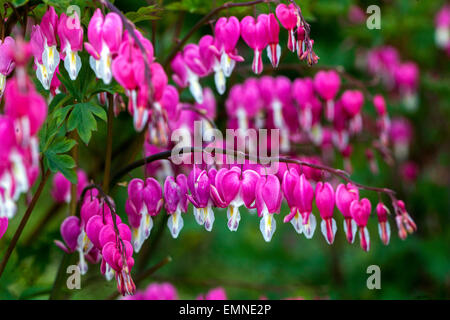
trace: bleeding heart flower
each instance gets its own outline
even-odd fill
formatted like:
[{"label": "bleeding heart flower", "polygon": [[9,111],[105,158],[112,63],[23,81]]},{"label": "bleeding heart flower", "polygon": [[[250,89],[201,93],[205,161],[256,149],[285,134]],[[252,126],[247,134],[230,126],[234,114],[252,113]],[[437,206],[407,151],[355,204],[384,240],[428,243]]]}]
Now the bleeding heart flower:
[{"label": "bleeding heart flower", "polygon": [[220,60],[221,65],[225,76],[228,77],[230,76],[235,66],[236,61],[241,62],[245,59],[238,55],[236,48],[237,43],[240,37],[240,33],[241,33],[239,20],[234,16],[228,18],[224,17],[219,18],[216,23],[214,31],[215,37],[217,41],[217,48],[219,48]]},{"label": "bleeding heart flower", "polygon": [[188,194],[187,180],[186,175],[180,174],[175,178],[169,175],[166,179],[164,185],[165,207],[167,212],[170,216],[167,223],[168,227],[171,232],[173,238],[177,238],[181,229],[182,229],[184,224],[181,214],[187,212],[188,201],[187,192]]},{"label": "bleeding heart flower", "polygon": [[276,15],[283,27],[288,30],[288,43],[287,45],[289,50],[293,52],[295,51],[295,39],[294,30],[297,25],[298,19],[297,13],[295,5],[291,3],[292,4],[286,5],[281,3],[277,6],[276,11]]},{"label": "bleeding heart flower", "polygon": [[59,37],[62,49],[62,57],[64,60],[64,66],[68,73],[71,80],[75,80],[80,70],[82,65],[81,60],[78,54],[78,51],[81,51],[83,47],[83,28],[81,27],[79,17],[75,11],[70,17],[63,13],[61,15],[59,21],[58,28],[57,32]]},{"label": "bleeding heart flower", "polygon": [[111,67],[113,54],[118,52],[121,43],[123,27],[121,18],[118,14],[111,12],[104,17],[100,9],[97,9],[89,22],[88,31],[88,38],[89,42],[84,43],[85,48],[91,56],[89,61],[92,69],[98,78],[102,79],[105,84],[110,84],[112,77],[112,72]]},{"label": "bleeding heart flower", "polygon": [[323,220],[321,224],[321,230],[328,244],[332,244],[334,242],[335,234],[337,230],[336,222],[332,216],[333,216],[334,207],[335,203],[335,194],[333,189],[331,185],[327,182],[325,183],[319,182],[316,187],[316,193],[315,191],[316,200],[316,204],[320,214]]},{"label": "bleeding heart flower", "polygon": [[341,212],[344,217],[344,230],[347,239],[349,243],[354,243],[355,235],[357,230],[357,226],[355,222],[352,218],[350,210],[350,206],[353,201],[359,199],[359,192],[357,188],[350,183],[346,184],[348,185],[339,184],[336,190],[336,205]]},{"label": "bleeding heart flower", "polygon": [[276,221],[273,216],[275,214],[279,214],[282,199],[282,195],[280,183],[278,179],[275,175],[268,175],[266,176],[261,176],[258,181],[255,189],[256,197],[256,203],[258,216],[262,218],[260,224],[260,230],[266,242],[270,242],[271,239],[276,229]]},{"label": "bleeding heart flower", "polygon": [[248,46],[254,50],[254,56],[252,65],[252,69],[255,74],[260,74],[263,69],[262,56],[261,56],[263,49],[265,49],[268,44],[268,34],[269,36],[268,29],[269,19],[268,15],[262,14],[258,16],[256,22],[254,17],[250,16],[245,16],[241,22],[241,36]]},{"label": "bleeding heart flower", "polygon": [[379,222],[378,227],[380,239],[382,240],[383,244],[388,245],[389,243],[391,231],[389,222],[387,218],[388,214],[390,214],[389,209],[381,202],[380,201],[377,205],[376,210]]},{"label": "bleeding heart flower", "polygon": [[368,230],[366,226],[371,212],[371,202],[366,198],[359,200],[352,200],[350,207],[350,212],[353,219],[356,223],[359,229],[360,244],[362,249],[365,251],[369,251],[370,247],[370,238]]},{"label": "bleeding heart flower", "polygon": [[252,170],[245,170],[241,172],[240,167],[232,167],[231,169],[223,168],[219,170],[215,176],[215,183],[210,186],[211,196],[217,206],[223,208],[228,207],[227,213],[228,221],[228,228],[232,231],[237,231],[238,226],[241,218],[239,210],[240,206],[244,205],[249,208],[251,208],[255,199],[254,194],[257,182],[260,177],[258,173]]},{"label": "bleeding heart flower", "polygon": [[334,108],[334,104],[333,100],[335,99],[336,95],[339,90],[341,83],[340,78],[337,72],[333,70],[328,71],[320,71],[315,75],[314,80],[314,88],[324,100],[326,100],[327,105],[326,114],[328,120],[331,121],[334,119],[335,113]]},{"label": "bleeding heart flower", "polygon": [[194,205],[194,215],[198,224],[200,225],[204,225],[207,231],[211,231],[215,219],[213,210],[212,209],[213,202],[210,196],[210,191],[211,181],[206,170],[201,170],[195,166],[194,166],[188,177],[188,186],[191,193],[188,197],[189,201]]}]

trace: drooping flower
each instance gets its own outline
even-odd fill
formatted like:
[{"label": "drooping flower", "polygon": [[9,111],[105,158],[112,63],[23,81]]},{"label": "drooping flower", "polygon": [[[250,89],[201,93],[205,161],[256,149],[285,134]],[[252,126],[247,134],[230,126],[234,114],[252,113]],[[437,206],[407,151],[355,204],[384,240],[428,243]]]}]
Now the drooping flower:
[{"label": "drooping flower", "polygon": [[44,55],[45,39],[43,34],[39,25],[34,25],[32,29],[30,38],[31,48],[34,58],[34,62],[36,66],[36,75],[38,79],[41,83],[45,90],[49,90],[51,81],[53,77],[53,74],[43,62],[42,57]]},{"label": "drooping flower", "polygon": [[252,69],[255,74],[260,74],[263,69],[262,56],[262,52],[267,46],[269,41],[268,36],[269,35],[268,30],[269,19],[268,15],[262,14],[256,19],[251,16],[245,16],[241,22],[240,30],[241,28],[241,36],[248,46],[254,50],[254,56],[252,65]]},{"label": "drooping flower", "polygon": [[299,181],[300,177],[297,170],[295,168],[291,168],[285,171],[283,176],[282,183],[282,188],[284,196],[290,208],[290,213],[286,215],[283,221],[285,223],[290,222],[293,226],[297,233],[301,234],[303,230],[302,223],[302,217],[298,207],[299,201]]},{"label": "drooping flower", "polygon": [[337,230],[336,222],[332,216],[333,216],[334,207],[335,203],[335,194],[333,188],[328,182],[324,183],[320,182],[316,186],[315,196],[316,198],[316,204],[320,214],[323,220],[321,224],[321,230],[328,244],[332,244],[334,241],[335,234]]},{"label": "drooping flower", "polygon": [[316,99],[314,91],[314,84],[312,78],[305,78],[301,79],[297,79],[293,82],[292,87],[292,96],[296,101],[299,107],[300,107],[299,118],[302,130],[309,132],[312,127],[313,119],[312,109],[313,107],[313,101]]},{"label": "drooping flower", "polygon": [[332,70],[328,71],[320,71],[315,75],[314,80],[314,88],[319,94],[326,102],[326,111],[325,113],[328,120],[331,121],[333,120],[335,115],[334,106],[334,102],[333,102],[340,87],[341,83],[339,75],[336,71]]},{"label": "drooping flower", "polygon": [[393,144],[394,152],[395,157],[400,161],[406,160],[408,158],[409,150],[409,146],[411,142],[413,135],[413,128],[410,122],[407,118],[400,117],[392,119],[390,126],[390,130],[389,134],[390,136],[390,140]]},{"label": "drooping flower", "polygon": [[366,226],[371,212],[371,202],[366,198],[359,200],[353,200],[350,205],[350,212],[353,219],[358,227],[359,231],[360,243],[362,249],[367,252],[370,248],[370,238],[368,230]]},{"label": "drooping flower", "polygon": [[416,63],[412,62],[406,62],[395,66],[394,73],[396,85],[398,89],[403,100],[404,105],[408,110],[413,111],[417,109],[418,105],[417,90],[419,79],[419,69]]},{"label": "drooping flower", "polygon": [[194,216],[196,220],[199,225],[204,225],[207,231],[211,231],[215,220],[214,213],[212,209],[213,202],[210,196],[211,182],[210,178],[207,171],[194,166],[188,177],[188,186],[191,194],[187,196],[189,200],[194,206]]},{"label": "drooping flower", "polygon": [[260,224],[260,230],[266,242],[270,242],[271,239],[276,229],[276,221],[273,215],[275,214],[279,214],[281,205],[282,197],[281,185],[278,179],[275,175],[269,175],[265,176],[261,176],[258,181],[255,189],[256,197],[256,204],[258,215],[258,217],[262,218]]},{"label": "drooping flower", "polygon": [[223,168],[219,170],[215,176],[215,183],[211,185],[211,196],[217,206],[223,208],[228,207],[227,213],[228,221],[228,228],[232,231],[237,231],[239,223],[241,218],[239,210],[240,206],[244,205],[248,208],[252,208],[255,200],[255,190],[257,182],[260,177],[258,173],[252,170],[247,170],[241,171],[240,167],[232,167],[231,169]]},{"label": "drooping flower", "polygon": [[199,47],[199,53],[205,68],[214,72],[214,77],[216,89],[218,93],[222,95],[226,89],[226,77],[221,65],[220,60],[221,58],[220,51],[217,47],[217,40],[210,35],[204,35],[200,40],[198,45]]},{"label": "drooping flower", "polygon": [[438,12],[435,17],[435,28],[436,26],[435,35],[435,41],[438,47],[447,50],[449,53],[450,45],[450,5],[446,4]]},{"label": "drooping flower", "polygon": [[350,207],[351,203],[355,200],[359,200],[359,192],[357,188],[350,183],[346,184],[339,184],[336,190],[335,197],[336,195],[336,205],[337,207],[344,217],[344,231],[346,235],[347,240],[350,244],[354,242],[355,236],[357,230],[357,226],[355,222],[352,218]]},{"label": "drooping flower", "polygon": [[176,84],[183,88],[188,86],[191,93],[197,103],[202,103],[203,99],[202,88],[200,84],[199,79],[207,74],[208,70],[203,63],[200,55],[199,46],[193,44],[189,44],[184,47],[183,53],[178,53],[171,64],[174,73],[172,77]]},{"label": "drooping flower", "polygon": [[361,109],[364,103],[364,96],[361,91],[357,90],[347,90],[342,94],[341,99],[342,106],[345,111],[350,119],[349,124],[349,128],[351,133],[359,133],[362,129],[362,122]]},{"label": "drooping flower", "polygon": [[64,66],[68,73],[71,80],[75,80],[80,70],[82,65],[81,60],[78,54],[78,51],[81,51],[83,47],[83,29],[80,24],[80,20],[75,10],[75,12],[69,17],[64,13],[61,14],[58,25],[58,29],[57,31],[62,49],[60,50],[62,51],[61,55],[64,60]]},{"label": "drooping flower", "polygon": [[378,223],[378,228],[380,239],[382,240],[383,244],[388,245],[389,243],[391,231],[389,222],[387,218],[388,214],[390,213],[388,208],[381,202],[380,201],[377,205],[376,210],[377,215],[379,224]]},{"label": "drooping flower", "polygon": [[235,66],[236,62],[241,62],[245,59],[238,55],[236,47],[238,41],[241,33],[239,20],[234,16],[228,18],[224,17],[219,18],[216,23],[214,30],[215,39],[217,40],[217,46],[219,50],[220,58],[220,62],[225,76],[228,77],[230,76]]},{"label": "drooping flower", "polygon": [[144,241],[149,237],[153,224],[152,217],[158,215],[163,205],[162,189],[158,181],[153,178],[148,178],[144,181],[140,179],[132,179],[128,185],[128,193],[129,197],[126,202],[126,211],[129,218],[130,224],[133,228],[133,245],[136,252],[138,253]]},{"label": "drooping flower", "polygon": [[79,259],[78,266],[80,268],[80,272],[83,276],[88,270],[88,266],[85,258],[91,250],[95,249],[91,242],[84,241],[86,234],[82,232],[82,228],[79,217],[74,216],[70,216],[65,219],[61,225],[60,230],[63,241],[64,240],[65,244],[60,241],[55,240],[55,244],[61,249],[68,253],[72,253],[77,251],[79,255]]},{"label": "drooping flower", "polygon": [[297,25],[298,18],[296,8],[294,4],[286,5],[282,3],[277,6],[276,11],[276,15],[283,27],[288,30],[288,43],[287,45],[289,50],[293,52],[295,51],[295,42],[296,44],[294,30]]},{"label": "drooping flower", "polygon": [[[118,291],[123,295],[135,293],[135,286],[130,273],[134,263],[132,256],[133,252],[133,247],[131,243],[132,237],[132,233],[128,225],[122,222],[120,218],[115,212],[115,206],[111,199],[107,199],[97,198],[98,194],[97,190],[89,190],[84,199],[83,206],[88,205],[93,209],[93,212],[87,208],[82,211],[82,217],[90,219],[84,224],[83,222],[86,237],[92,244],[97,249],[101,252],[102,260],[100,269],[108,281],[112,279],[115,274]],[[97,200],[100,204],[100,211],[97,207]]]},{"label": "drooping flower", "polygon": [[44,99],[35,89],[30,80],[27,80],[25,88],[21,87],[17,78],[14,78],[9,81],[5,91],[5,114],[11,118],[14,122],[16,130],[16,136],[19,143],[24,147],[28,146],[33,136],[37,134],[47,115],[47,106]]},{"label": "drooping flower", "polygon": [[84,43],[85,48],[91,56],[89,61],[92,69],[98,78],[102,79],[105,84],[110,84],[112,77],[112,72],[111,67],[113,54],[118,52],[121,43],[123,27],[121,18],[118,14],[111,12],[104,17],[100,9],[97,8],[89,23],[88,30],[88,38],[89,42]]},{"label": "drooping flower", "polygon": [[14,39],[8,36],[4,40],[0,40],[0,99],[2,98],[4,90],[6,86],[6,77],[11,73],[15,66],[15,64],[10,54],[14,46]]},{"label": "drooping flower", "polygon": [[59,53],[57,49],[57,42],[56,38],[57,34],[57,27],[58,17],[53,7],[50,6],[42,18],[40,28],[42,32],[43,40],[43,45],[42,60],[43,66],[47,69],[49,74],[53,75],[60,61],[60,57]]},{"label": "drooping flower", "polygon": [[398,200],[396,204],[399,210],[399,214],[396,216],[396,220],[397,226],[399,230],[399,237],[403,240],[406,238],[408,233],[412,233],[416,231],[417,227],[415,223],[410,216],[406,210],[405,204],[402,200]]},{"label": "drooping flower", "polygon": [[280,28],[278,22],[273,13],[268,14],[267,24],[268,40],[267,55],[271,63],[274,68],[278,67],[279,61],[281,54],[281,48],[279,44],[279,32]]},{"label": "drooping flower", "polygon": [[171,233],[173,238],[177,238],[181,229],[182,229],[184,224],[181,213],[187,213],[188,201],[187,193],[188,191],[187,183],[187,179],[184,174],[180,174],[175,178],[172,176],[168,176],[165,181],[164,186],[164,191],[165,207],[167,212],[170,216],[168,220],[167,225]]}]

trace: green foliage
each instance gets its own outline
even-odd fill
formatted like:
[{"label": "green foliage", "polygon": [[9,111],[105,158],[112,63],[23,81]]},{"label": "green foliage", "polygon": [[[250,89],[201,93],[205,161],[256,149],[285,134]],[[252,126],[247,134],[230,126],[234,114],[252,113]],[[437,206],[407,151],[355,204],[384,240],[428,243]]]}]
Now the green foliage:
[{"label": "green foliage", "polygon": [[65,153],[71,150],[75,145],[76,141],[72,139],[68,139],[64,137],[57,137],[54,141],[44,152],[45,163],[52,172],[61,172],[67,179],[73,183],[77,184],[77,176],[74,170],[72,170],[75,166],[75,162],[73,158]]},{"label": "green foliage", "polygon": [[136,12],[130,12],[126,13],[126,16],[131,22],[136,23],[144,21],[152,20],[156,20],[160,18],[159,16],[160,10],[157,6],[153,5],[150,6],[138,8],[140,9]]},{"label": "green foliage", "polygon": [[85,103],[81,103],[74,105],[72,110],[68,118],[67,125],[67,130],[71,131],[76,129],[82,141],[86,144],[88,144],[91,138],[92,132],[97,130],[97,122],[94,115],[105,121],[107,117],[104,109],[99,106],[89,102]]}]

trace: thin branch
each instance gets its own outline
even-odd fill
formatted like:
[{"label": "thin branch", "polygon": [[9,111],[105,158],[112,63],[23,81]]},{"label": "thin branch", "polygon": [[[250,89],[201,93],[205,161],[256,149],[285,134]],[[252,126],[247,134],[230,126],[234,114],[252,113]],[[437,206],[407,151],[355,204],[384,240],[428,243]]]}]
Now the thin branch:
[{"label": "thin branch", "polygon": [[51,220],[62,206],[60,203],[53,202],[52,206],[48,209],[41,221],[38,223],[34,230],[31,234],[24,242],[25,246],[29,246],[33,244],[33,242],[37,239],[39,235],[46,226],[48,222],[52,221]]},{"label": "thin branch", "polygon": [[12,253],[22,233],[35,206],[50,175],[50,171],[48,169],[42,174],[41,180],[35,193],[20,223],[18,228],[15,233],[7,249],[2,261],[0,265],[0,279],[2,275]]}]

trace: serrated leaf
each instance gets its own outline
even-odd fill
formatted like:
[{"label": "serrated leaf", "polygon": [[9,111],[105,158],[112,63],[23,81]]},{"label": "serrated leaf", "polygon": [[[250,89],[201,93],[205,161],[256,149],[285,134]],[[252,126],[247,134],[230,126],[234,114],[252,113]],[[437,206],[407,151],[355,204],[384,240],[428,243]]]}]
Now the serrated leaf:
[{"label": "serrated leaf", "polygon": [[90,103],[89,104],[89,108],[90,110],[93,114],[101,119],[106,122],[107,120],[107,115],[105,110],[101,107],[97,105]]},{"label": "serrated leaf", "polygon": [[141,21],[154,20],[159,19],[158,12],[161,10],[154,5],[149,5],[151,6],[143,7],[139,8],[137,12],[130,12],[126,13],[126,17],[131,21],[134,23],[141,22]]},{"label": "serrated leaf", "polygon": [[61,172],[71,183],[76,184],[77,182],[77,176],[75,170],[73,169],[75,166],[75,162],[73,158],[68,155],[64,154],[57,154],[54,152],[49,150],[45,152],[45,160],[49,169],[53,172]]},{"label": "serrated leaf", "polygon": [[88,144],[90,140],[93,131],[97,131],[97,122],[94,116],[95,115],[105,121],[106,121],[107,117],[106,113],[103,108],[88,102],[89,103],[82,103],[75,105],[68,119],[67,124],[67,129],[70,131],[76,129],[82,141],[86,144]]},{"label": "serrated leaf", "polygon": [[60,126],[62,122],[66,119],[68,113],[73,109],[74,105],[69,105],[62,108],[56,110],[53,114],[53,118],[56,119],[57,126]]},{"label": "serrated leaf", "polygon": [[57,154],[60,153],[64,153],[69,151],[76,145],[76,141],[72,139],[69,139],[65,137],[59,137],[49,146],[48,150]]}]

